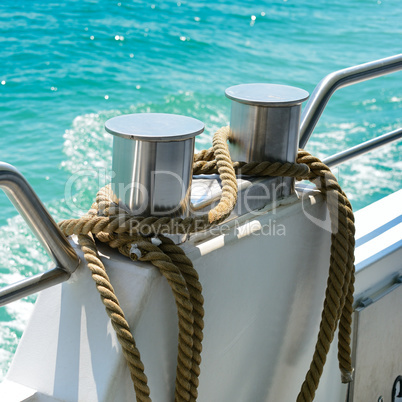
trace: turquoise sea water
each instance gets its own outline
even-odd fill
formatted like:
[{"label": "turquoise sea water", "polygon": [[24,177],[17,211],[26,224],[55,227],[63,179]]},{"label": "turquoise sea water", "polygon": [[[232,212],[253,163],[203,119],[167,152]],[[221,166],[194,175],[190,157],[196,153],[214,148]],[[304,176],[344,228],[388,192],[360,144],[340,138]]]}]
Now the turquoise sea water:
[{"label": "turquoise sea water", "polygon": [[[57,220],[78,214],[89,207],[99,185],[106,181],[105,174],[111,167],[111,137],[102,130],[105,120],[118,114],[137,112],[158,112],[184,114],[204,121],[207,129],[197,142],[197,150],[210,147],[213,131],[229,122],[230,102],[223,94],[226,87],[240,83],[266,82],[298,86],[311,92],[320,79],[334,70],[401,53],[402,47],[402,8],[400,0],[310,1],[305,0],[257,1],[171,1],[105,0],[52,2],[32,0],[1,0],[0,5],[0,160],[15,165],[25,176]],[[339,90],[329,103],[306,149],[320,157],[324,157],[399,127],[402,123],[402,72]],[[402,143],[390,145],[342,166],[336,173],[356,210],[401,188]],[[5,195],[0,193],[0,282],[3,286],[44,269],[49,259],[24,224]],[[0,379],[5,374],[32,308],[35,296],[0,308]],[[74,200],[66,204],[65,185],[74,178]],[[94,167],[99,177],[90,172]]]}]

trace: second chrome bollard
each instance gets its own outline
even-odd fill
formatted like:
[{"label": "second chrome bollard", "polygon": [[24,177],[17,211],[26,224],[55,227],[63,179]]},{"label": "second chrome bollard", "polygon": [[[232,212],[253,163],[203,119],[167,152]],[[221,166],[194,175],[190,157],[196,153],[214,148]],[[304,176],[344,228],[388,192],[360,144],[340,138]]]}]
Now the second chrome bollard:
[{"label": "second chrome bollard", "polygon": [[[305,90],[294,87],[282,85],[256,83],[258,84],[244,84],[230,87],[225,91],[226,96],[232,100],[230,126],[231,132],[229,145],[232,160],[250,162],[276,161],[285,162],[295,162],[297,153],[301,108],[302,102],[308,98],[309,94]],[[287,196],[293,192],[294,184],[294,179],[284,178],[281,184],[281,196]]]}]

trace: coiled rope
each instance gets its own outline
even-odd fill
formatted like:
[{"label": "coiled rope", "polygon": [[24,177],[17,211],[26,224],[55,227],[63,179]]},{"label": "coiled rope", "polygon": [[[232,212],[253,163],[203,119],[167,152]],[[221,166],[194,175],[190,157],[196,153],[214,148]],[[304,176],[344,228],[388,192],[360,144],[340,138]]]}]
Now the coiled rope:
[{"label": "coiled rope", "polygon": [[354,219],[351,205],[329,168],[317,158],[302,150],[298,152],[297,163],[264,162],[260,163],[231,162],[227,144],[229,128],[223,127],[215,133],[212,148],[194,155],[193,174],[208,174],[219,173],[222,183],[222,194],[219,204],[207,214],[192,218],[149,217],[133,216],[115,201],[108,185],[99,191],[94,204],[84,217],[62,221],[59,225],[65,235],[77,235],[94,280],[123,350],[133,381],[137,401],[150,401],[150,393],[139,352],[97,251],[94,238],[108,244],[133,260],[148,261],[158,268],[171,287],[176,303],[179,318],[178,357],[175,392],[175,401],[195,401],[197,397],[198,378],[200,373],[204,315],[202,289],[197,272],[181,248],[175,245],[164,233],[179,234],[190,233],[206,229],[221,222],[229,216],[235,206],[237,198],[237,187],[236,174],[295,177],[312,181],[326,198],[331,222],[331,251],[329,275],[319,331],[311,365],[296,402],[308,402],[313,401],[331,343],[339,322],[338,357],[342,381],[350,382],[352,378],[351,352],[350,348],[351,322],[354,286]]}]

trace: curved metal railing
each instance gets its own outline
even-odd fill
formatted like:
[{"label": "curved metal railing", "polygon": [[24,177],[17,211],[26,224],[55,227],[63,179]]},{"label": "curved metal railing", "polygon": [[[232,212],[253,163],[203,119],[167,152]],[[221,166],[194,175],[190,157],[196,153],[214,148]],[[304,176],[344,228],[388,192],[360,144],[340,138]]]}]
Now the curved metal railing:
[{"label": "curved metal railing", "polygon": [[0,291],[0,306],[1,306],[49,287],[67,280],[76,269],[80,262],[79,258],[70,244],[37,196],[32,188],[19,171],[14,167],[6,163],[0,162],[0,186],[27,223],[44,248],[55,263],[56,267],[46,272],[39,274],[3,288]]},{"label": "curved metal railing", "polygon": [[336,166],[349,160],[371,151],[382,146],[402,138],[402,128],[393,131],[382,135],[376,138],[372,139],[348,149],[340,152],[323,160],[323,164],[324,163],[331,168]]},{"label": "curved metal railing", "polygon": [[402,70],[402,54],[359,65],[336,71],[326,76],[316,87],[302,113],[301,119],[299,147],[304,149],[326,105],[333,94],[337,89],[394,72]]}]

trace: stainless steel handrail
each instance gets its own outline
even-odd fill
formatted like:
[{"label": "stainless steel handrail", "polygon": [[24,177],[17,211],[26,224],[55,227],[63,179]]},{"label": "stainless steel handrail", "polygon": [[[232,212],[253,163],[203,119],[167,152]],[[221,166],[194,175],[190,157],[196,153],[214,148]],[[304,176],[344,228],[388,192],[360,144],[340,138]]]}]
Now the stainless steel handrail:
[{"label": "stainless steel handrail", "polygon": [[394,56],[336,71],[326,76],[316,87],[302,113],[301,119],[299,147],[304,149],[324,109],[330,98],[337,89],[342,88],[360,82],[401,70],[402,70],[402,54]]},{"label": "stainless steel handrail", "polygon": [[380,147],[384,145],[402,138],[402,128],[393,131],[382,135],[378,137],[338,153],[323,160],[323,163],[332,168],[344,162],[366,153],[372,150]]},{"label": "stainless steel handrail", "polygon": [[3,288],[0,291],[0,306],[37,292],[46,288],[67,280],[79,265],[80,261],[74,250],[55,222],[41,202],[30,185],[16,168],[4,162],[0,162],[0,186],[26,222],[56,265],[56,268],[21,281]]}]

